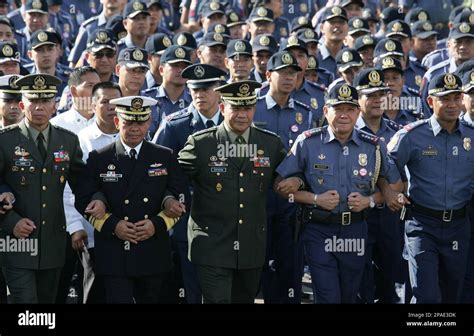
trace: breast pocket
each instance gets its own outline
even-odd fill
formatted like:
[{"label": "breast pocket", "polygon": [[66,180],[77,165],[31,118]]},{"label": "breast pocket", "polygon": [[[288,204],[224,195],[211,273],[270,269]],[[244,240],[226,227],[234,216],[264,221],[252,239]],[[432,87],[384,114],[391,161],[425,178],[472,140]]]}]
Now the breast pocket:
[{"label": "breast pocket", "polygon": [[67,174],[69,170],[69,163],[68,161],[66,162],[53,162],[51,166],[51,173],[54,174]]},{"label": "breast pocket", "polygon": [[310,172],[311,184],[317,186],[318,190],[315,190],[315,192],[323,192],[334,187],[336,182],[334,179],[334,164],[318,163],[314,163],[312,167]]},{"label": "breast pocket", "polygon": [[[434,178],[439,176],[439,169],[433,169],[433,167],[439,167],[441,159],[441,153],[438,152],[436,155],[427,155],[426,152],[423,156],[423,151],[421,151],[414,160],[415,165],[412,169],[422,172],[424,176]],[[428,154],[434,154],[433,152]]]}]

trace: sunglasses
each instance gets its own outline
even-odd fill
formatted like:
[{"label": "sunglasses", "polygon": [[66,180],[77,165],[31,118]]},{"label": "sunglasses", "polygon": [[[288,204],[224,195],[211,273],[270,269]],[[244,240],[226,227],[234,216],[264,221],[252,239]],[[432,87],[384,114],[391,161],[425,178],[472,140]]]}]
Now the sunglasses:
[{"label": "sunglasses", "polygon": [[104,52],[100,52],[94,53],[94,57],[98,59],[99,59],[105,56],[108,58],[112,58],[115,57],[115,51],[106,51]]}]

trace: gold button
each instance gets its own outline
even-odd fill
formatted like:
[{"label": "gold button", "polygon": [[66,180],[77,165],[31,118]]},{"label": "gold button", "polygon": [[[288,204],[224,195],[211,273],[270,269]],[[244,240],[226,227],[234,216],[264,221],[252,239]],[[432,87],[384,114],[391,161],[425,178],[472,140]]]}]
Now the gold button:
[{"label": "gold button", "polygon": [[126,216],[124,218],[125,221],[128,221],[129,218]]},{"label": "gold button", "polygon": [[148,215],[144,215],[144,219],[148,219]]},{"label": "gold button", "polygon": [[46,204],[42,204],[42,207],[45,208],[46,206]]},{"label": "gold button", "polygon": [[42,186],[42,190],[44,191],[48,189],[47,188],[46,186]]},{"label": "gold button", "polygon": [[239,175],[241,177],[243,177],[244,175],[241,171]]},{"label": "gold button", "polygon": [[45,168],[43,168],[42,172],[45,173],[47,172],[47,169]]},{"label": "gold button", "polygon": [[215,174],[218,176],[220,176],[220,173]]},{"label": "gold button", "polygon": [[43,220],[42,223],[42,225],[45,225],[46,223],[47,222]]},{"label": "gold button", "polygon": [[244,188],[240,188],[240,191],[241,193],[244,192]]},{"label": "gold button", "polygon": [[261,173],[261,176],[264,176],[264,173]]},{"label": "gold button", "polygon": [[208,227],[206,225],[205,230],[208,230]]},{"label": "gold button", "polygon": [[243,224],[243,220],[241,218],[239,221],[239,224]]},{"label": "gold button", "polygon": [[21,171],[24,171],[26,169],[22,168],[21,167]]},{"label": "gold button", "polygon": [[240,204],[240,208],[243,208],[245,206],[242,204]]},{"label": "gold button", "polygon": [[129,200],[125,200],[124,202],[125,204],[129,204]]},{"label": "gold button", "polygon": [[148,202],[148,198],[145,197],[143,200],[146,204]]}]

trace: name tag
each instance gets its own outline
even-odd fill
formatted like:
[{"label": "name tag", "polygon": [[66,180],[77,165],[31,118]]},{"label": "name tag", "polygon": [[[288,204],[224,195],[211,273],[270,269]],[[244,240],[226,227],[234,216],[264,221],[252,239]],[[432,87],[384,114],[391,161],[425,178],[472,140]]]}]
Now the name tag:
[{"label": "name tag", "polygon": [[30,159],[19,159],[21,160],[16,160],[15,162],[15,166],[23,167],[27,167],[31,166],[32,160]]},{"label": "name tag", "polygon": [[329,170],[329,166],[328,165],[320,164],[315,164],[314,167],[314,169],[319,170]]},{"label": "name tag", "polygon": [[214,173],[226,173],[227,169],[226,167],[211,167],[211,172]]},{"label": "name tag", "polygon": [[105,174],[100,174],[99,176],[102,178],[103,182],[118,182],[120,177],[121,178],[122,178],[122,174],[117,174],[114,172],[108,172]]}]

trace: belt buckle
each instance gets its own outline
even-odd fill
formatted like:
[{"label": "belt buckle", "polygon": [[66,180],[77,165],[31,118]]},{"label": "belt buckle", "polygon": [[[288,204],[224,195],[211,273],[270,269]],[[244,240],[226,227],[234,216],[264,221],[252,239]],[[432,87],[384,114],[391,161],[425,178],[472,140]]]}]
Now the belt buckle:
[{"label": "belt buckle", "polygon": [[452,211],[452,209],[448,211],[448,210],[443,211],[443,218],[442,218],[444,222],[451,222],[452,218],[453,209]]},{"label": "belt buckle", "polygon": [[343,212],[341,218],[341,224],[344,225],[350,225],[351,223],[351,212]]},{"label": "belt buckle", "polygon": [[376,204],[376,208],[379,209],[384,209],[386,205],[386,203],[378,203],[380,204]]}]

